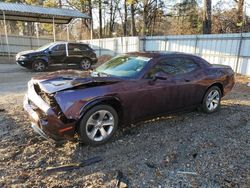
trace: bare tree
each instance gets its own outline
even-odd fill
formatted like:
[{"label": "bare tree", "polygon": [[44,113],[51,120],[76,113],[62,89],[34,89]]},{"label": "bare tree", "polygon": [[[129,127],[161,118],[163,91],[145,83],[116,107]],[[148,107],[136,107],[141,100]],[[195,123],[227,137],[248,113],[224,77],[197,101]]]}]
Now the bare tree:
[{"label": "bare tree", "polygon": [[134,36],[136,35],[136,31],[135,20],[135,10],[134,3],[135,5],[134,1],[133,1],[130,6],[131,12],[131,35]]},{"label": "bare tree", "polygon": [[142,14],[143,18],[142,33],[143,36],[147,35],[149,31],[150,27],[155,16],[155,9],[157,9],[157,0],[143,0],[143,7]]},{"label": "bare tree", "polygon": [[102,38],[102,0],[99,0],[98,2],[99,16],[99,38]]},{"label": "bare tree", "polygon": [[124,21],[123,26],[124,36],[127,36],[127,17],[128,13],[127,8],[127,0],[124,0]]},{"label": "bare tree", "polygon": [[119,4],[120,3],[119,0],[110,0],[109,5],[109,13],[108,13],[110,17],[109,20],[108,24],[109,26],[108,25],[109,29],[109,35],[111,38],[113,31],[114,33],[115,19],[116,17]]},{"label": "bare tree", "polygon": [[203,0],[203,10],[204,8],[203,13],[203,34],[211,34],[211,27],[212,23],[211,18],[211,0]]},{"label": "bare tree", "polygon": [[239,32],[242,28],[243,22],[243,12],[244,4],[244,0],[234,0],[237,4],[237,25],[241,26],[238,30]]},{"label": "bare tree", "polygon": [[113,8],[114,10],[113,5],[113,1],[111,0],[110,3],[110,15],[109,30],[109,35],[111,38],[113,31],[113,22],[114,24],[113,19],[114,13],[113,12]]},{"label": "bare tree", "polygon": [[89,22],[90,27],[91,31],[91,35],[93,38],[93,17],[92,8],[92,4],[91,0],[88,0],[89,12],[90,19]]},{"label": "bare tree", "polygon": [[131,19],[131,23],[130,25],[131,29],[130,27],[131,31],[131,35],[133,36],[136,36],[136,30],[135,19],[136,9],[136,5],[138,5],[138,0],[126,0],[127,5],[130,7]]}]

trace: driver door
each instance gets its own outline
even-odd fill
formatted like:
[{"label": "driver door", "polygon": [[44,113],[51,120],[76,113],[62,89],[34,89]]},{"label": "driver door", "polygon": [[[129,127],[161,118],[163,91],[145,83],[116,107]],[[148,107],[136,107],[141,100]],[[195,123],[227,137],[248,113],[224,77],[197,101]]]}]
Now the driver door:
[{"label": "driver door", "polygon": [[[158,62],[145,74],[143,78],[135,82],[132,88],[137,88],[131,91],[133,96],[133,101],[131,104],[131,114],[133,114],[133,119],[137,120],[141,120],[147,118],[163,115],[172,112],[178,111],[182,109],[188,108],[196,104],[200,100],[197,94],[200,91],[199,86],[196,81],[192,75],[196,75],[197,78],[202,75],[200,71],[199,66],[194,62],[190,61],[186,58],[176,57],[178,58],[168,58],[162,59]],[[161,78],[154,78],[157,72],[165,76]],[[138,108],[140,110],[138,113]]]},{"label": "driver door", "polygon": [[200,102],[200,99],[202,88],[199,83],[199,80],[202,79],[202,70],[197,63],[196,63],[191,59],[187,57],[183,57],[174,57],[166,58],[161,60],[150,70],[146,76],[146,78],[152,79],[156,73],[160,73],[164,75],[165,73],[166,80],[160,78],[155,80],[152,87],[152,91],[154,95],[158,94],[162,99],[160,104],[158,105],[159,109],[159,113],[164,113],[177,111],[191,107],[195,105]]},{"label": "driver door", "polygon": [[49,50],[49,56],[50,64],[63,64],[65,62],[66,56],[66,47],[65,45],[67,44],[59,44],[53,47]]},{"label": "driver door", "polygon": [[146,119],[148,119],[165,114],[169,109],[170,106],[165,104],[173,103],[172,102],[174,95],[169,95],[169,91],[171,91],[174,86],[171,80],[158,80],[154,82],[156,83],[151,83],[151,80],[147,79],[140,79],[142,80],[137,80],[133,82],[127,83],[126,87],[133,88],[133,89],[124,92],[130,100],[127,104],[128,106],[130,117],[132,118],[132,121],[140,121]]}]

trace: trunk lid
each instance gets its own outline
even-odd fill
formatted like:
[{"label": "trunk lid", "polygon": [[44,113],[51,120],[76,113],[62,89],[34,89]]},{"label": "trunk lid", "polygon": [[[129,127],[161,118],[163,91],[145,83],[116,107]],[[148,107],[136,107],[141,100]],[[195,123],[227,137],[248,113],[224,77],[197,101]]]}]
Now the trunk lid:
[{"label": "trunk lid", "polygon": [[231,69],[231,67],[227,65],[217,64],[212,64],[212,67],[215,68],[229,69]]}]

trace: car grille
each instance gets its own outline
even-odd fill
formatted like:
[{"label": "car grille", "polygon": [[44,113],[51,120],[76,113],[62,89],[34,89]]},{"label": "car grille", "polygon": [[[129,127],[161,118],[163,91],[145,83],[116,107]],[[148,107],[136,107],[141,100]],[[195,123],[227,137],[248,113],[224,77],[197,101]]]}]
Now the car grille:
[{"label": "car grille", "polygon": [[34,88],[37,94],[48,104],[49,104],[52,109],[60,120],[66,123],[67,121],[68,123],[68,120],[62,111],[60,107],[54,97],[53,94],[49,94],[40,89],[39,85],[38,84],[34,84]]},{"label": "car grille", "polygon": [[34,111],[38,110],[38,108],[36,104],[35,104],[30,100],[28,100],[28,103],[30,106]]},{"label": "car grille", "polygon": [[45,113],[34,103],[30,100],[28,100],[28,103],[32,109],[38,113],[40,119],[44,120],[42,121],[47,121],[47,117],[46,113]]}]

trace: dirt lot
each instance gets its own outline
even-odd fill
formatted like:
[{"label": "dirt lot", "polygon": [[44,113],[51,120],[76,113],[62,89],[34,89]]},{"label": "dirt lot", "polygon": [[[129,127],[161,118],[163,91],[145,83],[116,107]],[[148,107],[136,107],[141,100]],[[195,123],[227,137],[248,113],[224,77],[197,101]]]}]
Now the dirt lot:
[{"label": "dirt lot", "polygon": [[[115,187],[118,170],[123,173],[122,181],[127,182],[130,187],[250,187],[250,87],[246,87],[250,79],[246,77],[238,76],[236,85],[231,93],[223,99],[221,111],[210,115],[195,111],[166,117],[132,126],[124,130],[120,130],[113,141],[98,147],[91,147],[70,142],[60,146],[56,146],[43,139],[31,130],[29,121],[22,108],[22,101],[27,81],[34,74],[15,65],[7,65],[1,64],[0,69],[0,175],[0,187],[6,187],[12,185],[32,187],[36,186],[45,187]],[[81,161],[96,156],[100,156],[104,159],[98,163],[72,171],[49,174],[44,170],[48,167]]]}]

